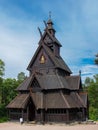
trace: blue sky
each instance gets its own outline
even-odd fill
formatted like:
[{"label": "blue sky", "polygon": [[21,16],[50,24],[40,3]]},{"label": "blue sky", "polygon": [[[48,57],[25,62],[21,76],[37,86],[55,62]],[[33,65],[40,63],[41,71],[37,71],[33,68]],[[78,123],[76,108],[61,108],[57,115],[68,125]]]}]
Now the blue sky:
[{"label": "blue sky", "polygon": [[95,54],[98,53],[98,0],[0,0],[0,59],[2,59],[5,63],[5,76],[6,78],[10,77],[12,78],[16,78],[18,73],[21,72],[25,72],[27,76],[29,74],[28,73],[26,69],[35,51],[38,46],[38,42],[40,38],[39,31],[38,33],[37,27],[40,27],[43,33],[45,27],[44,26],[43,20],[48,20],[49,16],[49,11],[53,12],[52,13],[52,20],[54,24],[54,27],[56,31],[56,36],[58,40],[59,40],[63,47],[61,49],[61,55],[72,71],[75,75],[79,74],[79,70],[81,70],[82,74],[82,80],[84,80],[86,76],[87,77],[91,77],[96,74],[98,74],[98,68],[94,63]]}]

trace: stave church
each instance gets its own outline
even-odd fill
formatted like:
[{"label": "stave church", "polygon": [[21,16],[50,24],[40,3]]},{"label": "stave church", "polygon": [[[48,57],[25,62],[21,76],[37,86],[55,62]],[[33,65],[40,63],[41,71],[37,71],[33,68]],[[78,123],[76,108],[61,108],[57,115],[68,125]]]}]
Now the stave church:
[{"label": "stave church", "polygon": [[40,39],[38,43],[38,47],[29,64],[27,68],[29,72],[29,76],[20,84],[16,90],[18,94],[7,106],[8,111],[10,120],[18,120],[23,117],[23,120],[28,122],[31,121],[43,123],[52,122],[64,122],[66,123],[76,121],[85,121],[88,116],[88,99],[87,92],[84,92],[82,85],[81,77],[80,73],[79,75],[72,75],[72,73],[70,69],[63,59],[62,58],[60,54],[60,49],[62,46],[60,42],[57,39],[55,35],[56,31],[53,27],[53,23],[51,19],[50,17],[49,19],[46,23],[44,20],[45,28],[43,33],[39,30],[40,35]]}]

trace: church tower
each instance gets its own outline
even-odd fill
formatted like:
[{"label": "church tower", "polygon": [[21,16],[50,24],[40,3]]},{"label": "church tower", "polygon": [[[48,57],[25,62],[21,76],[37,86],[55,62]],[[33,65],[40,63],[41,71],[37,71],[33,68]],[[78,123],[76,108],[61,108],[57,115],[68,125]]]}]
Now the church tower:
[{"label": "church tower", "polygon": [[45,30],[43,34],[41,32],[39,28],[40,35],[41,33],[41,38],[39,42],[39,46],[35,53],[35,54],[31,60],[27,68],[30,72],[30,74],[31,74],[36,71],[36,72],[45,73],[57,73],[55,72],[62,73],[64,75],[70,75],[71,73],[71,71],[67,65],[63,60],[60,55],[60,49],[62,46],[60,42],[56,39],[55,34],[56,31],[55,30],[53,27],[53,23],[51,19],[49,19],[47,23],[44,20],[45,25],[45,29],[43,30]]}]

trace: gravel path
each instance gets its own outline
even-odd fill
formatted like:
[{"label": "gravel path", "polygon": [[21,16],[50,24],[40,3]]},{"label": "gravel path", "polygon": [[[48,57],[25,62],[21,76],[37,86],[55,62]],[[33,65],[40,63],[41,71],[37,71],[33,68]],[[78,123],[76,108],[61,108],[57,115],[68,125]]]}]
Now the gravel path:
[{"label": "gravel path", "polygon": [[67,125],[61,124],[47,125],[49,124],[43,125],[29,124],[25,124],[21,125],[20,123],[6,122],[8,123],[0,123],[0,130],[98,130],[98,123],[94,124],[84,124],[84,125],[82,124],[78,125],[80,124],[72,125]]}]

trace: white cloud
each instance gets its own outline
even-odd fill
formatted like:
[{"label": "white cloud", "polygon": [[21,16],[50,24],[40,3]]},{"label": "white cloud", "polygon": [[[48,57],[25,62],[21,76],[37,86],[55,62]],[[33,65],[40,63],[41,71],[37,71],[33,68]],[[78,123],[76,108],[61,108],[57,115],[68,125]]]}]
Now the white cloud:
[{"label": "white cloud", "polygon": [[98,74],[98,66],[94,65],[88,65],[90,64],[82,66],[81,67],[81,74],[83,82],[84,82],[85,78],[88,77],[93,78],[94,75]]},{"label": "white cloud", "polygon": [[[40,26],[42,31],[44,29],[44,25],[42,20],[48,18],[48,12],[52,10],[52,17],[54,24],[54,26],[57,32],[57,37],[63,46],[61,50],[61,55],[64,59],[65,61],[70,67],[74,73],[78,74],[78,71],[81,70],[83,74],[87,75],[87,73],[93,73],[91,74],[97,73],[97,67],[93,68],[94,66],[80,64],[80,60],[83,58],[92,58],[98,51],[98,41],[97,37],[98,31],[98,12],[97,7],[98,1],[96,0],[86,0],[80,1],[80,0],[75,3],[75,2],[67,0],[58,1],[54,0],[52,4],[52,6],[50,1],[42,1],[36,4],[32,3],[31,6],[29,1],[27,7],[32,6],[32,12],[29,12],[26,8],[19,6],[18,8],[18,4],[11,5],[10,9],[1,8],[0,11],[0,58],[5,61],[6,67],[6,75],[9,75],[13,77],[20,71],[24,71],[32,57],[38,45],[37,44],[40,37],[39,32],[38,34],[37,27]],[[40,9],[42,10],[38,10],[38,6]],[[10,72],[11,70],[12,68],[12,72]],[[34,11],[37,10],[38,12]],[[58,9],[59,6],[59,11]],[[40,18],[39,16],[40,13]]]},{"label": "white cloud", "polygon": [[97,71],[98,67],[95,65],[84,65],[86,66],[82,66],[81,70],[82,68],[82,74],[86,74],[89,73],[94,75],[94,74],[98,73],[98,69]]},{"label": "white cloud", "polygon": [[[9,75],[12,75],[12,77],[16,77],[17,73],[20,73],[18,72],[15,71],[20,70],[20,72],[23,70],[25,70],[30,61],[29,61],[33,54],[34,54],[35,50],[36,49],[38,45],[37,44],[39,38],[38,37],[39,33],[37,36],[35,32],[37,32],[37,28],[33,26],[36,26],[36,24],[35,22],[27,21],[24,22],[20,20],[18,22],[17,20],[6,16],[4,19],[5,19],[5,22],[0,21],[0,57],[5,63],[6,77],[9,77]],[[8,19],[8,24],[6,24],[6,22]],[[2,17],[3,19],[3,15],[2,13]],[[16,27],[17,25],[17,29],[15,29]],[[22,29],[21,27],[22,24]],[[13,29],[12,27],[13,25]],[[32,26],[34,27],[31,27]],[[12,72],[9,72],[10,71]]]}]

